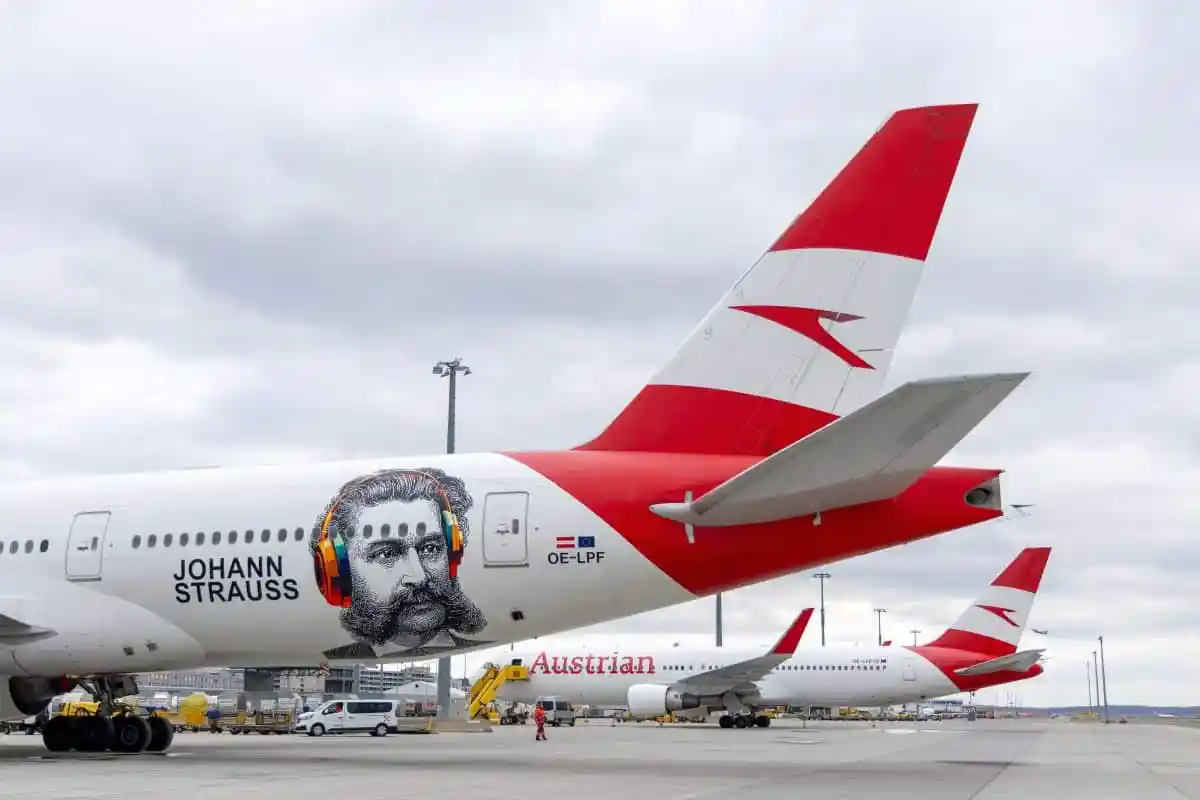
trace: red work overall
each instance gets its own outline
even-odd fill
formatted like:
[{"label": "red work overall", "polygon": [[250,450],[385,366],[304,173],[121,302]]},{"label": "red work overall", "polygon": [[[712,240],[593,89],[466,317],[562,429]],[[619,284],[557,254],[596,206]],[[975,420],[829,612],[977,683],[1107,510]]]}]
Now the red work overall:
[{"label": "red work overall", "polygon": [[544,709],[540,706],[535,709],[534,718],[536,726],[536,734],[535,741],[539,741],[546,740],[546,736],[544,728],[546,717]]}]

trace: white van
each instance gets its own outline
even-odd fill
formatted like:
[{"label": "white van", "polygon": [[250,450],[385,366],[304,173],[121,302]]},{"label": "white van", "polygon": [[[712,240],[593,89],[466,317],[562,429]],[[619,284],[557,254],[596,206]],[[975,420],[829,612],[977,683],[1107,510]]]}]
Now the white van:
[{"label": "white van", "polygon": [[334,734],[369,732],[372,736],[384,736],[392,732],[397,732],[397,714],[404,714],[403,701],[393,700],[332,700],[324,703],[314,711],[301,715],[294,729],[296,733],[306,733],[311,736],[321,736],[327,733]]}]

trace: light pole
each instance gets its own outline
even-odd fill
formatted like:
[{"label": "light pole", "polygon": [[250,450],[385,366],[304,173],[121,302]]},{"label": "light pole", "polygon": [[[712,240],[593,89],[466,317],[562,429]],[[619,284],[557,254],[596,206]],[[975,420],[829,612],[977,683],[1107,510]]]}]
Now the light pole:
[{"label": "light pole", "polygon": [[1091,716],[1093,710],[1092,689],[1092,665],[1090,661],[1086,662],[1085,663],[1087,675],[1088,703],[1089,716]]},{"label": "light pole", "polygon": [[719,591],[715,597],[715,639],[717,647],[722,647],[722,595]]},{"label": "light pole", "polygon": [[910,631],[913,635],[913,645],[917,647],[917,636],[921,631],[918,629],[914,629]]},{"label": "light pole", "polygon": [[[449,381],[446,453],[451,454],[455,452],[455,428],[456,382],[458,374],[467,375],[471,374],[470,368],[463,364],[461,358],[456,358],[451,361],[439,361],[433,366],[432,373],[439,377],[448,377]],[[448,655],[438,659],[437,678],[437,718],[448,719],[450,713],[451,659]]]},{"label": "light pole", "polygon": [[821,645],[824,647],[826,643],[826,624],[824,598],[824,582],[831,577],[830,573],[824,572],[816,572],[812,577],[819,580],[820,584],[820,617],[821,639]]},{"label": "light pole", "polygon": [[876,608],[872,610],[877,616],[878,641],[878,645],[882,647],[882,629],[881,624],[882,614],[886,613],[886,609],[880,608]]},{"label": "light pole", "polygon": [[1092,651],[1092,667],[1094,675],[1095,697],[1095,703],[1097,715],[1099,717],[1100,697],[1100,686],[1099,661],[1097,657],[1097,651]]},{"label": "light pole", "polygon": [[1103,696],[1104,720],[1105,724],[1109,724],[1109,715],[1107,695],[1107,685],[1104,653],[1103,646],[1103,636],[1098,636],[1099,646],[1099,650]]}]

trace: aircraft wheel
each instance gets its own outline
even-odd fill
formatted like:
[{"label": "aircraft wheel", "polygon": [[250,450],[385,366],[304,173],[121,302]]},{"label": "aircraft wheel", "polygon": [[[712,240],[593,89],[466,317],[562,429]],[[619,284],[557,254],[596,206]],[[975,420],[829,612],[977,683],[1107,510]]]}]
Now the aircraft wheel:
[{"label": "aircraft wheel", "polygon": [[140,753],[147,749],[150,743],[152,736],[149,720],[129,714],[113,719],[114,730],[111,747],[114,752],[127,753]]},{"label": "aircraft wheel", "polygon": [[160,717],[154,716],[147,721],[150,729],[150,740],[144,752],[164,752],[170,747],[173,741],[174,733],[173,727]]},{"label": "aircraft wheel", "polygon": [[104,752],[108,750],[114,741],[114,725],[112,719],[102,716],[77,717],[75,729],[76,737],[75,748],[83,752]]},{"label": "aircraft wheel", "polygon": [[732,717],[728,715],[722,715],[718,721],[719,727],[727,729],[732,727],[734,723]]},{"label": "aircraft wheel", "polygon": [[748,727],[748,719],[744,716],[740,715],[735,718],[733,723],[736,728],[744,728]]},{"label": "aircraft wheel", "polygon": [[73,718],[66,716],[56,716],[48,720],[44,727],[42,734],[44,746],[51,752],[67,752],[71,750],[74,744],[75,734]]},{"label": "aircraft wheel", "polygon": [[770,718],[764,715],[760,715],[754,718],[754,722],[757,727],[765,728],[769,726],[771,722]]}]

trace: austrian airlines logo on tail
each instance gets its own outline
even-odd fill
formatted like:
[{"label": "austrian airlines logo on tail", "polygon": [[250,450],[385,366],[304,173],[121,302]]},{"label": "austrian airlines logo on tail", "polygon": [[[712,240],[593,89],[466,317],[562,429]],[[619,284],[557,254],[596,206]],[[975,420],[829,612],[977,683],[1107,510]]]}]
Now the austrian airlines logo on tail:
[{"label": "austrian airlines logo on tail", "polygon": [[1019,627],[1019,624],[1008,615],[1016,613],[1016,609],[998,607],[994,605],[978,604],[977,607],[994,615],[1013,627]]},{"label": "austrian airlines logo on tail", "polygon": [[862,319],[862,317],[848,313],[801,307],[758,305],[730,306],[731,309],[755,315],[779,324],[807,338],[839,358],[851,367],[871,370],[875,368],[839,341],[821,325],[822,320],[827,320],[837,323],[849,322]]}]

